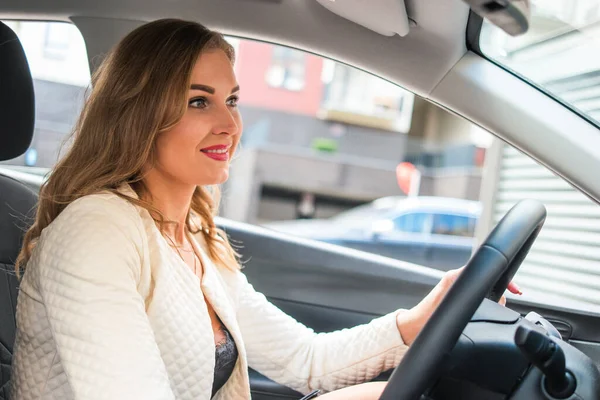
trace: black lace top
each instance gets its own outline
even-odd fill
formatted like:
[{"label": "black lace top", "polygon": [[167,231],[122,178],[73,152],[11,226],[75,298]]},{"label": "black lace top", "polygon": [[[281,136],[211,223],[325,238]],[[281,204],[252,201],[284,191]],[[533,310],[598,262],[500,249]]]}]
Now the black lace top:
[{"label": "black lace top", "polygon": [[214,378],[211,397],[213,397],[220,388],[227,382],[233,371],[238,357],[238,351],[235,343],[227,329],[223,326],[221,329],[225,335],[225,339],[217,344],[215,352],[215,363]]}]

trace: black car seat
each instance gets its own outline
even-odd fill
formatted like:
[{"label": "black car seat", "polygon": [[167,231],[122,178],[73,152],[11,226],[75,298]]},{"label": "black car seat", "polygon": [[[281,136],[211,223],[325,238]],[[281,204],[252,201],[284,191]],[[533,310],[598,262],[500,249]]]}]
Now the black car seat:
[{"label": "black car seat", "polygon": [[[0,173],[0,400],[8,400],[8,386],[10,378],[10,368],[16,327],[15,312],[17,296],[17,280],[14,270],[14,263],[20,249],[24,230],[31,221],[37,201],[37,194],[23,184]],[[25,152],[32,141],[35,112],[33,82],[25,54],[16,34],[7,26],[0,22],[0,161],[11,159],[19,156]]]}]

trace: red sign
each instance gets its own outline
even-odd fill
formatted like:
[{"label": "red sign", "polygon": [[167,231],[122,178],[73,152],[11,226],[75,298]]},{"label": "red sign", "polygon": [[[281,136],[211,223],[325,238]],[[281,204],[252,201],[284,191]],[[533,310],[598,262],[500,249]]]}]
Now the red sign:
[{"label": "red sign", "polygon": [[407,195],[412,194],[410,189],[414,189],[415,182],[413,182],[414,179],[418,179],[419,172],[415,166],[411,163],[407,162],[403,162],[397,165],[396,171],[396,175],[398,184],[401,190]]}]

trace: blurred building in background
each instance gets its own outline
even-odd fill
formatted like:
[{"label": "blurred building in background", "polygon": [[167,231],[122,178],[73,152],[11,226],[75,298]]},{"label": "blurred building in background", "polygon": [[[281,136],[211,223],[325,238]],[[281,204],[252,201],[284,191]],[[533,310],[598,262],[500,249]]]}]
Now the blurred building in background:
[{"label": "blurred building in background", "polygon": [[351,207],[385,196],[403,194],[396,182],[396,168],[399,163],[407,160],[418,165],[423,172],[420,194],[446,196],[471,199],[478,199],[482,165],[489,136],[471,124],[445,111],[382,79],[345,65],[300,51],[253,41],[235,40],[238,55],[236,71],[242,89],[241,108],[245,126],[241,149],[233,166],[230,181],[225,185],[222,216],[254,223],[303,217],[300,207],[308,207],[315,218],[329,217]]}]

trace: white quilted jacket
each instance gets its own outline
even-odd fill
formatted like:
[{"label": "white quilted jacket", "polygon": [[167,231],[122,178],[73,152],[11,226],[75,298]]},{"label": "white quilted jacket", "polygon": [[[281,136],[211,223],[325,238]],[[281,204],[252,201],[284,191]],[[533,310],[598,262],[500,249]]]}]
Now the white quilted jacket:
[{"label": "white quilted jacket", "polygon": [[327,334],[317,334],[278,309],[252,287],[241,272],[218,268],[203,254],[204,275],[201,282],[168,244],[147,212],[112,194],[99,194],[84,197],[69,205],[49,227],[44,230],[21,282],[17,313],[18,328],[13,367],[12,400],[93,400],[97,399],[128,400],[210,399],[215,358],[215,345],[205,299],[209,301],[231,333],[239,350],[239,358],[232,376],[216,395],[215,399],[250,399],[248,365],[279,383],[305,393],[317,387],[328,391],[369,380],[399,363],[406,349],[397,329],[394,314],[379,318],[366,325]]}]

